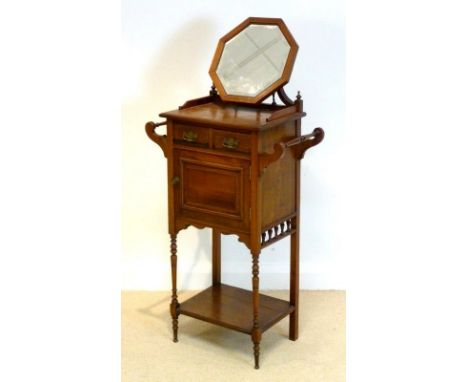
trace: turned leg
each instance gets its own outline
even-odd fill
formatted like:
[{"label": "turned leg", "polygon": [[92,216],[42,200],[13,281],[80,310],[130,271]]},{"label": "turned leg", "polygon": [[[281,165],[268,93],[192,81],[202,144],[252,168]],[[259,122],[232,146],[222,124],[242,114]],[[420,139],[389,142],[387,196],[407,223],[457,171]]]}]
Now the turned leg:
[{"label": "turned leg", "polygon": [[294,341],[298,339],[299,304],[299,227],[298,223],[297,218],[293,220],[293,228],[295,228],[295,231],[290,237],[290,304],[295,307],[294,311],[290,314],[289,323],[289,339]]},{"label": "turned leg", "polygon": [[221,285],[221,236],[220,232],[213,228],[212,233],[212,285]]},{"label": "turned leg", "polygon": [[259,326],[259,252],[256,253],[252,252],[253,259],[252,272],[253,275],[252,280],[253,309],[253,328],[251,336],[254,345],[253,346],[255,362],[255,369],[259,369],[259,358],[260,350],[261,332]]},{"label": "turned leg", "polygon": [[178,342],[178,324],[179,304],[177,298],[177,235],[171,235],[171,244],[170,248],[171,252],[171,263],[172,285],[172,292],[170,308],[170,312],[172,317],[173,337],[173,342]]}]

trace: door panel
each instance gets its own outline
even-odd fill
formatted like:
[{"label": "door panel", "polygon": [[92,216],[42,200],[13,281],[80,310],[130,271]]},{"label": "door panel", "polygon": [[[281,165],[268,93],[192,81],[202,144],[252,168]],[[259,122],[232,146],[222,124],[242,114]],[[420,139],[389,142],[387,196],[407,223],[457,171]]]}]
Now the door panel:
[{"label": "door panel", "polygon": [[179,179],[174,190],[176,219],[195,222],[238,230],[248,231],[250,218],[249,183],[250,161],[184,150],[175,150],[174,173],[175,177]]},{"label": "door panel", "polygon": [[222,166],[218,164],[201,164],[197,161],[181,158],[180,162],[182,175],[182,208],[187,209],[191,209],[221,215],[227,215],[241,219],[242,215],[241,200],[242,202],[242,168]]}]

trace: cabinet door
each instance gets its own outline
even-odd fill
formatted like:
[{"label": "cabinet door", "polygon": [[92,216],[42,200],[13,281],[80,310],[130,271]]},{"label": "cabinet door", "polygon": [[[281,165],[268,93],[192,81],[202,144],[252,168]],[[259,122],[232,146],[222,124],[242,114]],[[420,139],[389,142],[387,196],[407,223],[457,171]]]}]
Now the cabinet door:
[{"label": "cabinet door", "polygon": [[190,223],[248,232],[250,216],[250,202],[249,198],[250,182],[250,162],[246,160],[185,150],[176,150],[174,158],[174,200],[175,216],[179,226]]}]

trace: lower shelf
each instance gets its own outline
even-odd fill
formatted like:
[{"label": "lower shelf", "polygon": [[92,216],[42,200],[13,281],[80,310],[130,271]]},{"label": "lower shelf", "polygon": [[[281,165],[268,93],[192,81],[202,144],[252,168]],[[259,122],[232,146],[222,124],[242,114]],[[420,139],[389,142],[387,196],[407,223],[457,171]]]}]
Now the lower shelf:
[{"label": "lower shelf", "polygon": [[[209,288],[180,304],[180,313],[189,316],[241,332],[249,334],[252,332],[253,324],[253,311],[252,292],[247,290],[223,284],[220,284]],[[259,313],[259,326],[262,333],[279,321],[294,311],[294,307],[287,301],[260,294]]]}]

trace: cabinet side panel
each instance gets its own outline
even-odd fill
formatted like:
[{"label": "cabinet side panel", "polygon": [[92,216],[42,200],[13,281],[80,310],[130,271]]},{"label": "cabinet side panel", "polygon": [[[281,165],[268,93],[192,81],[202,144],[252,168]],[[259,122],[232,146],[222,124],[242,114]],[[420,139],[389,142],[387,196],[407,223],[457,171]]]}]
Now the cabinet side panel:
[{"label": "cabinet side panel", "polygon": [[[262,212],[261,216],[262,230],[270,225],[290,216],[295,213],[296,207],[295,198],[296,194],[295,169],[295,159],[291,150],[286,150],[284,156],[279,160],[269,165],[260,178],[262,185]],[[273,151],[273,147],[276,142],[286,141],[294,137],[296,133],[294,122],[290,122],[262,132],[259,144],[260,153],[269,153]]]}]

